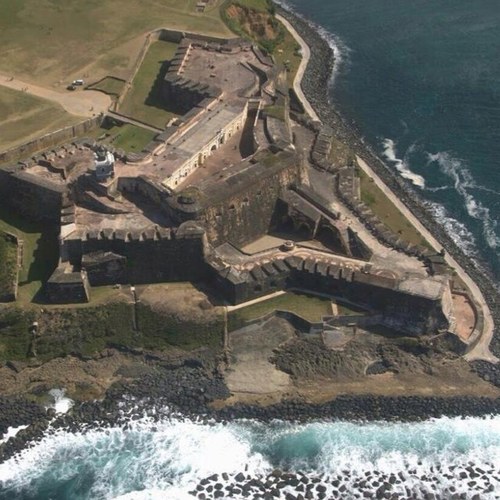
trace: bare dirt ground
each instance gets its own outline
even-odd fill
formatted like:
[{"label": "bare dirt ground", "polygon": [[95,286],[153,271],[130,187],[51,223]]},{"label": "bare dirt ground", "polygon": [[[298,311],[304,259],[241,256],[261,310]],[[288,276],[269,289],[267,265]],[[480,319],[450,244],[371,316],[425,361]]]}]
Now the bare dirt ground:
[{"label": "bare dirt ground", "polygon": [[[230,368],[226,374],[226,382],[233,396],[220,405],[231,405],[237,403],[268,405],[287,398],[297,399],[309,403],[323,403],[340,395],[423,396],[469,396],[500,397],[499,389],[479,378],[470,368],[467,362],[457,355],[440,348],[433,349],[411,344],[399,343],[379,335],[362,333],[355,336],[344,349],[332,350],[326,348],[318,336],[299,335],[283,320],[273,320],[262,327],[255,326],[230,333],[231,359]],[[375,363],[384,365],[383,373],[366,374],[367,368]]]},{"label": "bare dirt ground", "polygon": [[23,92],[58,103],[69,113],[78,116],[87,117],[91,117],[107,111],[112,102],[110,97],[102,92],[77,90],[59,92],[26,82],[0,72],[0,85]]},{"label": "bare dirt ground", "polygon": [[109,386],[114,382],[122,378],[119,371],[125,369],[138,371],[148,369],[148,367],[132,357],[113,350],[106,350],[100,358],[86,361],[72,356],[57,358],[39,366],[33,365],[25,368],[18,373],[9,366],[0,367],[0,394],[5,395],[28,393],[35,395],[43,395],[53,388],[65,388],[69,398],[86,399],[98,399],[102,397]]},{"label": "bare dirt ground", "polygon": [[204,322],[215,320],[220,313],[220,308],[215,307],[204,292],[199,290],[189,283],[170,283],[166,284],[158,284],[136,287],[138,297],[140,301],[148,305],[155,311],[167,314],[174,314],[181,320],[184,318],[190,320]]},{"label": "bare dirt ground", "polygon": [[285,321],[273,318],[266,323],[265,329],[255,325],[244,328],[229,335],[230,365],[225,374],[225,379],[229,389],[235,396],[252,395],[264,395],[267,399],[275,397],[282,397],[290,393],[292,386],[291,380],[289,375],[279,370],[270,361],[273,350],[288,340],[294,337],[294,329]]}]

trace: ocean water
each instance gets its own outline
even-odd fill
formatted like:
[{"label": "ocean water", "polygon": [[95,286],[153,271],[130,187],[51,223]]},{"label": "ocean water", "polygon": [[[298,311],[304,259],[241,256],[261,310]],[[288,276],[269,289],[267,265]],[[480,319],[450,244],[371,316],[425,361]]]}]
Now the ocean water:
[{"label": "ocean water", "polygon": [[[471,496],[479,491],[467,485],[471,478],[461,478],[459,473],[471,464],[489,474],[489,482],[497,491],[500,486],[500,417],[481,418],[443,418],[417,423],[384,423],[314,422],[306,424],[294,424],[278,421],[266,424],[240,420],[229,424],[208,424],[173,418],[166,418],[156,423],[146,417],[125,427],[92,430],[85,433],[69,433],[63,430],[55,431],[19,456],[0,465],[0,498],[5,499],[149,499],[183,500],[194,497],[189,494],[202,479],[212,474],[244,472],[253,477],[263,477],[277,467],[291,471],[301,471],[313,477],[322,474],[326,477],[344,476],[347,489],[342,498],[354,498],[356,480],[370,472],[378,471],[403,475],[404,485],[395,485],[393,492],[401,492],[403,487],[420,488],[422,475],[436,477],[434,491],[446,498],[449,486],[453,486],[458,493],[466,493]],[[435,471],[439,465],[442,472],[451,468],[452,478]],[[498,498],[494,492],[481,493],[481,498]],[[484,482],[480,477],[475,479],[481,488]]]},{"label": "ocean water", "polygon": [[348,121],[354,122],[364,137],[392,169],[413,184],[428,202],[430,210],[463,249],[493,272],[497,282],[500,275],[500,59],[500,6],[497,0],[286,0],[286,4],[322,29],[338,53],[338,62],[331,88],[331,99]]}]

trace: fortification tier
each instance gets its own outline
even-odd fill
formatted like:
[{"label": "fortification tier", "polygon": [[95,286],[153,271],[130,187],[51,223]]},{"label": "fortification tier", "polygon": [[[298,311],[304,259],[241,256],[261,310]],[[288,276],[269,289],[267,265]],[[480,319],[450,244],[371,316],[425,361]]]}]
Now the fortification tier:
[{"label": "fortification tier", "polygon": [[87,272],[89,281],[92,286],[122,283],[132,283],[136,284],[175,281],[200,281],[207,277],[207,269],[204,259],[205,236],[203,229],[193,222],[188,222],[174,229],[151,226],[144,229],[129,230],[107,228],[99,231],[91,230],[86,232],[74,231],[62,241],[62,253],[74,268],[81,268]]},{"label": "fortification tier", "polygon": [[232,167],[216,173],[208,177],[195,187],[189,188],[168,200],[172,211],[171,215],[180,221],[193,218],[203,222],[207,232],[208,241],[215,246],[227,241],[237,245],[243,245],[268,232],[276,222],[275,217],[278,198],[285,193],[292,184],[300,182],[305,174],[300,164],[300,160],[293,150],[276,153],[263,153]]},{"label": "fortification tier", "polygon": [[305,256],[304,252],[298,252],[293,255],[267,256],[261,261],[248,261],[246,265],[229,265],[217,252],[210,257],[209,262],[218,288],[232,304],[239,304],[281,290],[290,288],[294,289],[311,290],[347,300],[363,308],[370,315],[376,317],[376,323],[398,331],[418,335],[440,331],[446,331],[449,327],[449,280],[446,276],[424,277],[392,277],[389,270],[373,270],[368,267],[349,266],[343,261],[312,252]]}]

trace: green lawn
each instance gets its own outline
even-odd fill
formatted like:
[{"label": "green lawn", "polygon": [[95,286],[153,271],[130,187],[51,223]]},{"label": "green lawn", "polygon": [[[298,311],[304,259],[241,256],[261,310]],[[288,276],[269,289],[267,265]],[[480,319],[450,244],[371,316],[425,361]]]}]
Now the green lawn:
[{"label": "green lawn", "polygon": [[26,93],[6,88],[0,86],[0,150],[2,151],[27,142],[34,138],[78,122],[83,119],[67,113],[62,107],[47,100],[32,96]]},{"label": "green lawn", "polygon": [[0,231],[0,297],[9,296],[13,294],[15,285],[17,270],[17,245],[10,239],[6,233]]},{"label": "green lawn", "polygon": [[378,187],[374,182],[362,169],[358,169],[361,183],[361,198],[389,229],[400,236],[404,240],[410,243],[428,246],[427,242],[424,238],[398,209],[394,205],[389,199]]},{"label": "green lawn", "polygon": [[139,152],[155,137],[156,133],[130,124],[118,125],[114,124],[109,126],[104,125],[92,132],[92,137],[99,138],[99,142],[110,145],[128,152]]},{"label": "green lawn", "polygon": [[40,290],[42,283],[48,279],[57,265],[59,253],[56,228],[42,223],[29,221],[16,215],[12,211],[0,206],[0,230],[6,231],[16,234],[18,238],[23,240],[23,260],[22,267],[19,272],[19,290],[18,300],[25,303],[31,302]]},{"label": "green lawn", "polygon": [[177,48],[176,44],[169,42],[157,41],[152,43],[133,81],[132,87],[129,91],[120,107],[119,112],[123,114],[157,127],[163,129],[169,120],[177,115],[168,109],[168,105],[161,96],[161,84],[166,71],[166,63],[171,60]]},{"label": "green lawn", "polygon": [[32,0],[1,0],[0,5],[0,44],[2,51],[0,62],[0,71],[28,80],[50,85],[58,84],[64,86],[74,78],[83,78],[89,81],[95,81],[107,75],[126,77],[133,65],[147,32],[162,27],[200,32],[218,36],[231,36],[231,33],[221,20],[219,10],[219,1],[215,1],[202,14],[196,11],[197,0],[140,0],[52,0],[48,1]]},{"label": "green lawn", "polygon": [[311,322],[319,322],[323,316],[332,314],[331,300],[323,297],[294,292],[285,292],[287,293],[242,308],[231,311],[228,316],[229,328],[231,330],[241,327],[247,321],[256,319],[276,310],[283,310],[292,312]]},{"label": "green lawn", "polygon": [[288,84],[291,88],[302,58],[300,50],[300,46],[289,32],[283,27],[284,34],[283,39],[276,47],[273,53],[273,55],[277,63],[287,69],[287,76]]}]

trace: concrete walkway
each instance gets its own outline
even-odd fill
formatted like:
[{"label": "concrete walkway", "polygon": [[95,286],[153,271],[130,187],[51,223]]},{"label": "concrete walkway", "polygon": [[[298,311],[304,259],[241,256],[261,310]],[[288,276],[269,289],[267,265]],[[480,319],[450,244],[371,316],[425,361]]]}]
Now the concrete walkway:
[{"label": "concrete walkway", "polygon": [[0,85],[15,90],[19,91],[54,102],[60,105],[69,113],[77,116],[86,117],[91,117],[107,111],[110,106],[112,101],[109,95],[97,91],[81,90],[69,91],[59,92],[32,84],[23,81],[8,75],[0,73]]},{"label": "concrete walkway", "polygon": [[285,18],[280,15],[276,15],[276,17],[285,27],[299,44],[301,47],[302,59],[293,82],[294,91],[301,102],[307,114],[315,121],[320,121],[319,118],[302,91],[301,82],[310,58],[310,48],[290,23]]},{"label": "concrete walkway", "polygon": [[[466,356],[467,361],[479,360],[483,360],[498,364],[499,360],[490,352],[489,345],[493,336],[494,326],[493,317],[481,291],[474,281],[450,254],[446,253],[446,261],[451,267],[455,269],[456,273],[469,289],[475,302],[481,310],[484,318],[484,326],[480,338],[475,346]],[[357,163],[393,203],[413,225],[437,251],[441,250],[442,246],[436,239],[382,180],[377,175],[364,160],[357,156]]]}]

